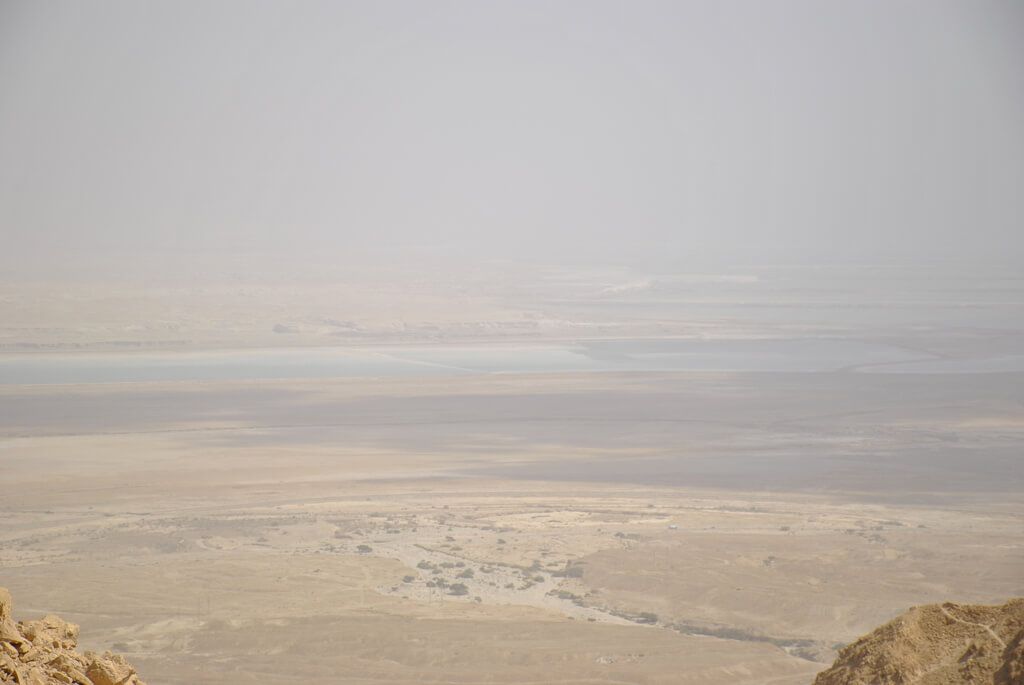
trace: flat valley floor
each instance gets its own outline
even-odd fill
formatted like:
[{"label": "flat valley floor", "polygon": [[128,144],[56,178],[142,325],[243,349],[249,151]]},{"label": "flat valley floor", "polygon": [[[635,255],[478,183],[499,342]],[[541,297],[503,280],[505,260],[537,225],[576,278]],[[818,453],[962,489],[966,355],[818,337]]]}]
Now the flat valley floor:
[{"label": "flat valley floor", "polygon": [[0,584],[12,589],[19,619],[53,612],[82,625],[83,647],[124,652],[151,685],[206,683],[806,683],[834,657],[835,649],[913,605],[942,601],[993,603],[1024,594],[1024,374],[653,373],[489,374],[442,378],[0,386]]}]

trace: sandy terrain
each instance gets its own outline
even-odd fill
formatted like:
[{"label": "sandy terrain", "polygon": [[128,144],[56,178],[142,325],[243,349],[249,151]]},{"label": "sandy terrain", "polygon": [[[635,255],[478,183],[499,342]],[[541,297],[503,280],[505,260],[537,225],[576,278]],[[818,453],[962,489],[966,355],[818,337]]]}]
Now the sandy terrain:
[{"label": "sandy terrain", "polygon": [[619,267],[589,267],[498,261],[477,263],[421,258],[370,264],[351,260],[339,265],[329,256],[299,260],[256,254],[227,259],[225,255],[144,257],[111,255],[107,261],[90,260],[91,270],[76,261],[48,274],[49,281],[17,262],[0,269],[0,355],[72,352],[192,351],[213,349],[342,347],[385,344],[479,342],[534,342],[636,339],[745,340],[755,339],[826,338],[889,346],[919,360],[972,360],[1021,355],[1024,334],[1015,323],[1024,319],[1024,285],[1013,269],[990,267],[985,270],[920,267],[846,267],[818,268],[733,266],[687,272],[651,272]]},{"label": "sandy terrain", "polygon": [[0,581],[18,597],[19,612],[34,615],[52,611],[83,625],[83,647],[112,647],[129,658],[150,683],[239,682],[806,683],[834,657],[834,649],[915,604],[938,601],[995,602],[1024,593],[1024,525],[1017,449],[1024,426],[1017,378],[913,376],[726,374],[475,376],[460,379],[1,387],[4,530],[0,534]]}]

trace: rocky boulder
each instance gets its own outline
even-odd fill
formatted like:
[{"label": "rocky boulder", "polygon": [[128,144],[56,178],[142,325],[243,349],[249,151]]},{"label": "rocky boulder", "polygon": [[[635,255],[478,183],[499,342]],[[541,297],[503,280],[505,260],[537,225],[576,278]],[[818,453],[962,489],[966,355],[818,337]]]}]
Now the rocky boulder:
[{"label": "rocky boulder", "polygon": [[82,654],[76,651],[80,628],[54,615],[48,615],[39,620],[14,622],[11,595],[5,588],[0,588],[0,684],[37,685],[145,685],[139,679],[134,669],[124,657],[107,652],[100,654],[88,651]]},{"label": "rocky boulder", "polygon": [[841,650],[833,666],[818,675],[814,685],[958,685],[970,683],[987,683],[993,685],[1024,685],[1024,599],[1014,599],[1001,606],[962,605],[949,603],[916,607]]}]

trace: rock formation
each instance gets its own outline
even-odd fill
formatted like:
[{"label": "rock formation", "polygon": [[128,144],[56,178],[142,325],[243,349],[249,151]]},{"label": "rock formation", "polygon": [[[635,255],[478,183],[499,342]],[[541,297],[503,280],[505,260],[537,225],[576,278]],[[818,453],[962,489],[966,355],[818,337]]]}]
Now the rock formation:
[{"label": "rock formation", "polygon": [[87,651],[82,654],[76,652],[79,627],[50,614],[38,620],[15,622],[12,616],[12,603],[10,593],[0,586],[0,683],[26,685],[143,685],[132,666],[121,656],[106,652],[99,654]]},{"label": "rock formation", "polygon": [[970,683],[997,685],[1024,685],[1024,598],[1012,600],[1001,606],[960,605],[951,603],[916,607],[841,650],[833,666],[818,675],[814,685],[954,685]]}]

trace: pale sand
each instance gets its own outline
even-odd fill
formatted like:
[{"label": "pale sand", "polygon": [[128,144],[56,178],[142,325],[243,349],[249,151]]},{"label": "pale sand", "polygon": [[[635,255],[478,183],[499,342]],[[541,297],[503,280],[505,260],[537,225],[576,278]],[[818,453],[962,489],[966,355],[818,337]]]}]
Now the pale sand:
[{"label": "pale sand", "polygon": [[[1024,593],[1024,531],[1017,462],[1003,462],[998,449],[1020,445],[1020,394],[1009,379],[902,379],[898,395],[881,380],[757,375],[677,375],[490,377],[411,383],[402,381],[135,385],[0,389],[4,529],[0,534],[0,581],[18,596],[19,616],[55,612],[83,625],[83,645],[123,651],[151,683],[344,682],[805,683],[832,658],[832,649],[915,604],[948,600],[988,603]],[[800,473],[821,454],[849,467],[822,488],[808,488]],[[790,455],[790,466],[751,492],[752,465],[762,455]],[[734,470],[709,471],[713,455],[747,454]],[[862,455],[889,454],[885,469],[858,469]],[[438,579],[468,586],[464,598],[427,586]],[[676,465],[669,475],[696,483],[658,482],[665,459]],[[569,562],[582,566],[582,577],[561,576]],[[906,480],[874,493],[897,472]],[[644,611],[657,615],[655,626],[638,623]],[[632,459],[637,469],[623,478],[618,469]]]}]

